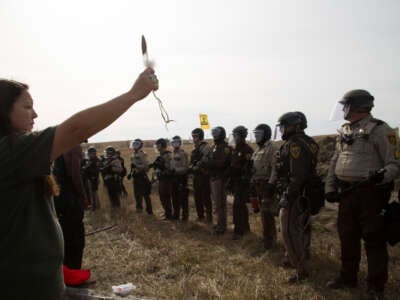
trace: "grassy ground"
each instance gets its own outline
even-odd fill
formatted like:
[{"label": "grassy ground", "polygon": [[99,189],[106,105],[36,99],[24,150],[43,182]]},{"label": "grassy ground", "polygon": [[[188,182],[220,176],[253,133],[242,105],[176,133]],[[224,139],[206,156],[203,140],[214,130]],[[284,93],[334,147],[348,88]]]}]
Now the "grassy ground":
[{"label": "grassy ground", "polygon": [[[339,261],[340,252],[335,222],[336,206],[329,206],[313,220],[312,258],[310,262],[311,277],[302,284],[289,285],[285,282],[291,271],[279,266],[283,257],[284,249],[280,238],[275,250],[263,253],[261,238],[261,220],[258,214],[250,213],[251,232],[239,241],[232,241],[232,227],[226,235],[219,237],[213,236],[210,226],[196,221],[194,205],[192,195],[190,199],[190,221],[186,224],[161,220],[162,209],[155,191],[152,196],[155,215],[150,217],[144,213],[136,213],[132,195],[131,182],[125,182],[129,195],[123,202],[123,206],[120,210],[112,211],[102,187],[100,193],[102,208],[95,212],[87,212],[85,220],[86,232],[116,223],[117,228],[87,237],[84,258],[84,267],[92,269],[93,278],[97,280],[96,290],[110,291],[112,285],[131,282],[138,287],[134,295],[168,299],[358,299],[359,293],[365,289],[366,266],[364,254],[362,260],[360,277],[361,289],[337,291],[326,290],[325,284],[333,276],[340,266]],[[387,288],[387,299],[400,299],[400,246],[390,249],[390,276]],[[228,209],[229,214],[228,223],[232,224],[231,205]],[[127,158],[128,152],[122,149],[123,156]],[[154,156],[152,150],[148,150],[150,156]]]}]

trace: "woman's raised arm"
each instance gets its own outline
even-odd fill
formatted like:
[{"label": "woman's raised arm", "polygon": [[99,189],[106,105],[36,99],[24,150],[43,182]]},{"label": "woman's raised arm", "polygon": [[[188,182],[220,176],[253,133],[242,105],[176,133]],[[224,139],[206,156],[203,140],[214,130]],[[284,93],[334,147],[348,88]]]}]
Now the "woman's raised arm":
[{"label": "woman's raised arm", "polygon": [[89,108],[74,115],[56,127],[55,136],[52,148],[51,157],[51,162],[60,155],[74,146],[82,142],[108,126],[118,118],[136,102],[144,98],[152,91],[158,89],[158,81],[152,69],[148,68],[144,72],[140,74],[130,91],[100,105]]}]

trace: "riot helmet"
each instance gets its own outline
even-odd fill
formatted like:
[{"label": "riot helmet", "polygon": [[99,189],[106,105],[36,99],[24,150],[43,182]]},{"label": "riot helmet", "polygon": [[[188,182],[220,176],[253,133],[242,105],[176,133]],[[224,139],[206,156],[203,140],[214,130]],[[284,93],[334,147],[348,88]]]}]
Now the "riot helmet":
[{"label": "riot helmet", "polygon": [[182,144],[182,140],[180,136],[175,136],[172,138],[171,145],[174,149],[178,149],[180,148]]},{"label": "riot helmet", "polygon": [[192,130],[191,134],[193,139],[197,136],[200,141],[203,140],[204,140],[204,133],[203,129],[199,128],[195,128],[196,129]]},{"label": "riot helmet", "polygon": [[334,108],[331,113],[330,120],[332,121],[336,121],[341,119],[350,120],[351,116],[351,113],[358,112],[364,112],[369,113],[374,106],[374,98],[368,91],[360,89],[355,89],[357,90],[352,90],[345,93],[341,100],[336,103]]},{"label": "riot helmet", "polygon": [[212,133],[213,138],[215,142],[219,142],[224,140],[226,137],[226,132],[224,128],[220,126],[216,126],[218,127],[213,128],[211,133]]},{"label": "riot helmet", "polygon": [[143,141],[140,139],[134,139],[136,140],[132,141],[131,146],[132,149],[138,151],[136,150],[140,150],[143,146]]},{"label": "riot helmet", "polygon": [[284,114],[278,119],[278,123],[275,130],[275,138],[276,136],[278,126],[281,133],[281,136],[283,140],[287,140],[290,136],[297,132],[301,131],[302,123],[304,126],[304,122],[302,119],[301,115],[297,112],[288,112]]},{"label": "riot helmet", "polygon": [[166,149],[168,144],[167,140],[163,138],[158,139],[155,143],[154,146],[154,147],[158,152],[162,152],[161,151]]},{"label": "riot helmet", "polygon": [[260,124],[258,125],[257,125],[253,132],[254,134],[255,140],[258,145],[262,145],[263,144],[267,141],[271,139],[271,134],[272,134],[270,126],[269,126],[266,124]]},{"label": "riot helmet", "polygon": [[116,153],[116,152],[115,148],[111,146],[107,146],[104,151],[106,159],[107,158],[112,158]]}]

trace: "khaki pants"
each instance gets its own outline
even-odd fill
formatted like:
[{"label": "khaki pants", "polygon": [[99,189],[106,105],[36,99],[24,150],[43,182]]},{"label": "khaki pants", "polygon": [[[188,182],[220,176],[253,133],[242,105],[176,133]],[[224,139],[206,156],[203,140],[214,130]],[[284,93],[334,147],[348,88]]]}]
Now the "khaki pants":
[{"label": "khaki pants", "polygon": [[303,212],[300,208],[297,201],[290,201],[287,207],[280,209],[279,218],[282,237],[287,253],[289,260],[299,273],[306,271],[306,262],[310,241],[310,236],[311,232],[310,227],[310,217],[308,212]]},{"label": "khaki pants", "polygon": [[227,225],[227,214],[226,205],[227,199],[225,181],[224,179],[215,178],[210,180],[211,192],[211,199],[214,204],[216,212],[217,218],[217,222],[216,231],[225,232]]}]

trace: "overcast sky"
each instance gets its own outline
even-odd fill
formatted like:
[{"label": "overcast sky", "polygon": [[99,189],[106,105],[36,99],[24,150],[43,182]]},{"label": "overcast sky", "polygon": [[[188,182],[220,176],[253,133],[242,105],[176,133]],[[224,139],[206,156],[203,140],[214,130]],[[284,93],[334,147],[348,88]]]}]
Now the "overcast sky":
[{"label": "overcast sky", "polygon": [[161,120],[156,101],[151,96],[136,105],[111,126],[93,137],[91,141],[124,140],[139,137],[146,139],[178,135],[189,138],[191,129],[199,126],[199,113],[208,113],[211,126],[224,125],[229,132],[236,125],[242,124],[252,129],[259,123],[274,125],[283,112],[301,109],[309,118],[309,134],[334,133],[341,122],[329,122],[328,118],[333,105],[348,90],[358,88],[368,89],[376,97],[374,115],[383,119],[393,126],[398,126],[400,119],[399,97],[400,93],[400,0],[337,0],[301,1],[209,0],[85,1],[42,1],[0,0],[0,77],[10,78],[28,83],[39,117],[36,122],[37,130],[57,124],[77,111],[102,102],[128,90],[139,72],[143,69],[140,45],[141,33],[146,35],[150,57],[156,61],[156,71],[160,80],[159,94],[173,120],[168,133]]}]

